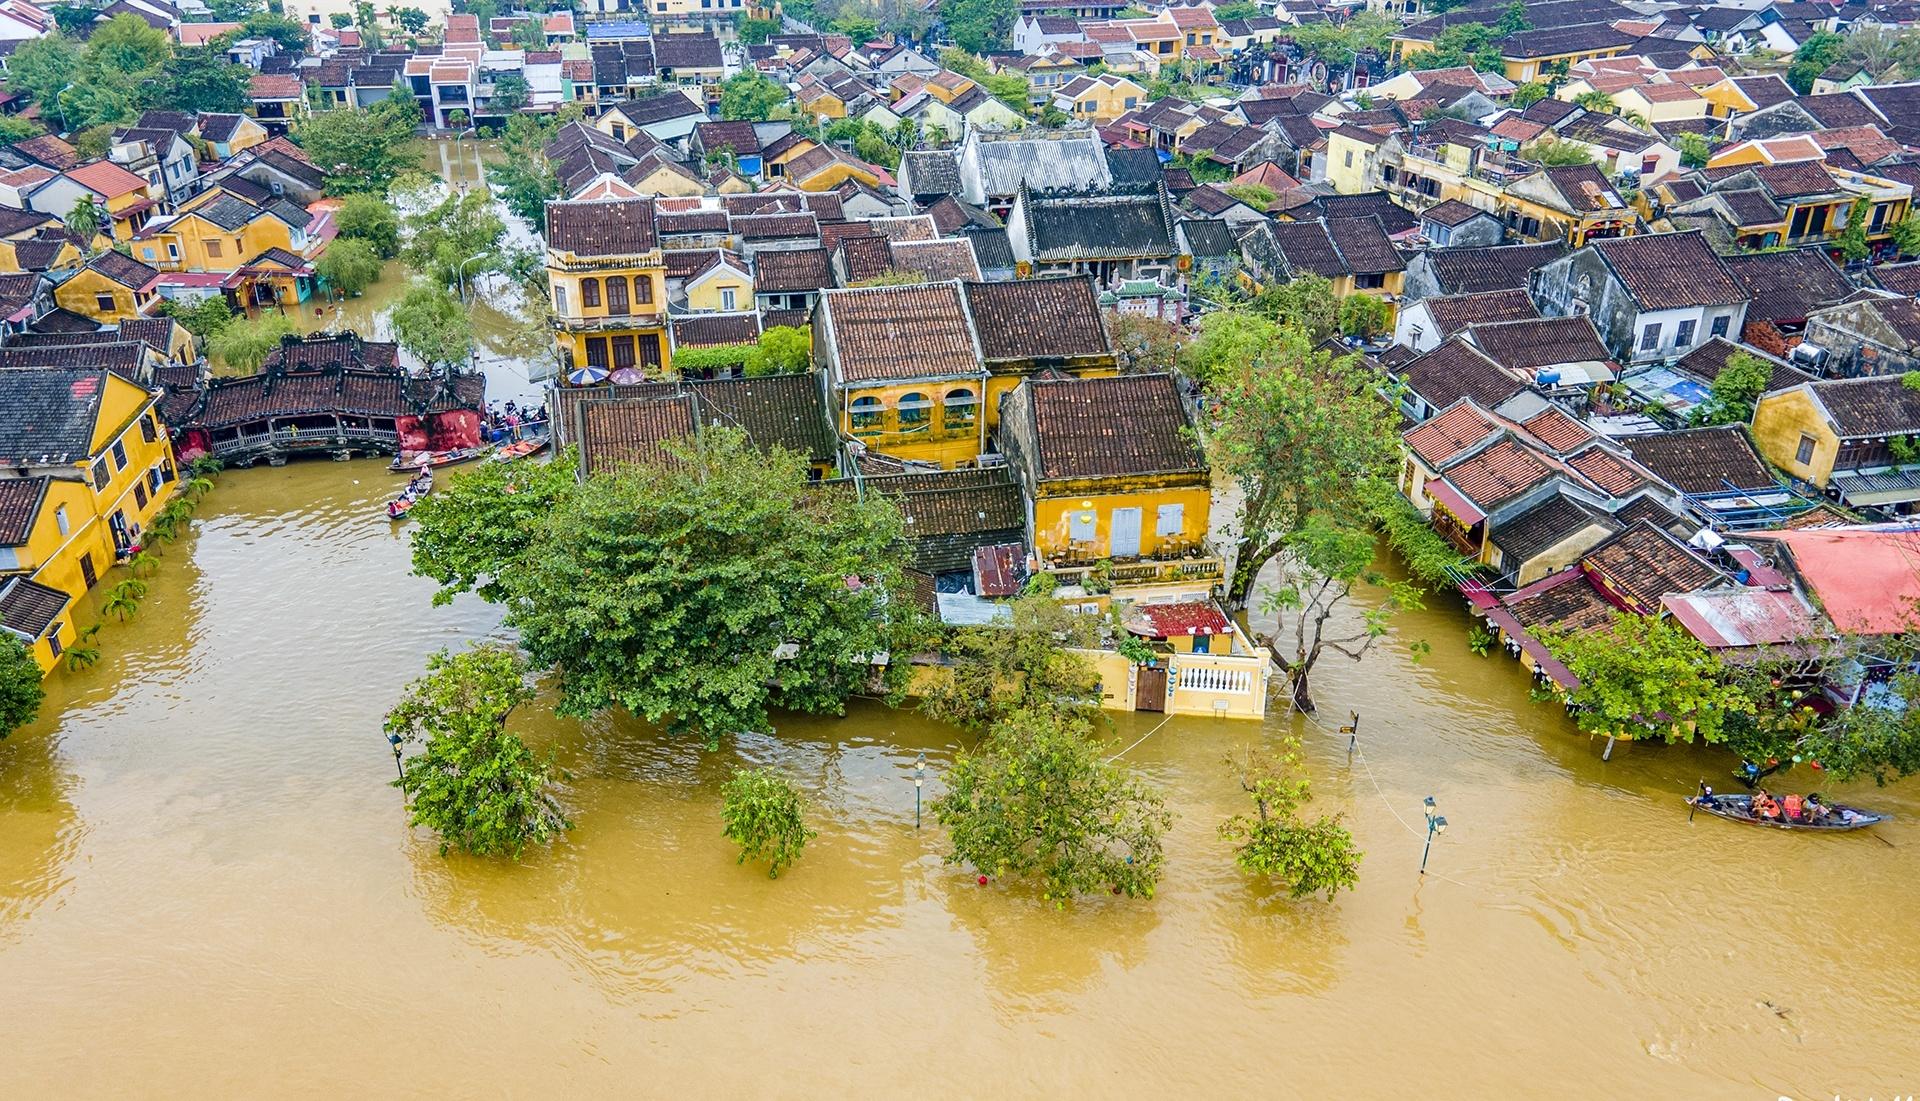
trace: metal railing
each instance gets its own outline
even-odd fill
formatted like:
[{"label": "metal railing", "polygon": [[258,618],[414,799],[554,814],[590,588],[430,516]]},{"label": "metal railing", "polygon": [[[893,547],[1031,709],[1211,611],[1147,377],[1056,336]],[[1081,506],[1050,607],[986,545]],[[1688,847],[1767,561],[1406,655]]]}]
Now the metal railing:
[{"label": "metal railing", "polygon": [[[1223,580],[1225,576],[1223,559],[1209,556],[1183,559],[1116,562],[1105,568],[1108,582],[1114,586],[1196,582],[1213,582]],[[1087,586],[1087,582],[1102,569],[1099,565],[1042,566],[1043,571],[1054,576],[1058,584]]]}]

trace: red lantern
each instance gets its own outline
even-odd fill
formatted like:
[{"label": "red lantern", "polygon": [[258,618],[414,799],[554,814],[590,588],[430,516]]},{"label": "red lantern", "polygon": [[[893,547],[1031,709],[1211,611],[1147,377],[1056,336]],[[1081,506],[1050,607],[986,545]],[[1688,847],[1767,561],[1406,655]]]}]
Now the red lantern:
[{"label": "red lantern", "polygon": [[988,883],[988,876],[982,874],[977,877],[978,884],[983,886]]}]

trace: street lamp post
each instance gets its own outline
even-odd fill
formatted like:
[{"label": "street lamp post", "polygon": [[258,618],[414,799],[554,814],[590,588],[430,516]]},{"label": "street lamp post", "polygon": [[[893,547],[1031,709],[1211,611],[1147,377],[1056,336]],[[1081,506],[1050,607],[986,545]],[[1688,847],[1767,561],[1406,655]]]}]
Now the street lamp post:
[{"label": "street lamp post", "polygon": [[457,269],[457,277],[462,305],[468,304],[467,300],[466,285],[464,279],[464,273],[467,266],[475,261],[486,258],[487,254],[483,252],[475,255],[461,262]]},{"label": "street lamp post", "polygon": [[916,830],[921,829],[922,817],[922,793],[926,763],[925,752],[920,752],[917,757],[914,780],[916,799]]},{"label": "street lamp post", "polygon": [[397,734],[387,733],[386,737],[391,747],[396,764],[396,770],[401,782],[404,783],[404,769],[402,759],[401,739]]},{"label": "street lamp post", "polygon": [[1419,874],[1424,875],[1433,840],[1436,835],[1444,833],[1447,826],[1446,818],[1438,814],[1434,798],[1430,795],[1424,799],[1424,808],[1427,824],[1427,835]]}]

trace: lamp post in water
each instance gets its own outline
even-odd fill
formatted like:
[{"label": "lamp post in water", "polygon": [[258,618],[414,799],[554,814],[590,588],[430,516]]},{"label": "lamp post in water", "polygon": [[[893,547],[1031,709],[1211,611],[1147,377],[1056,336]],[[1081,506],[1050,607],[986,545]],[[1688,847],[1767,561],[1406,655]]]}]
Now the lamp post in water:
[{"label": "lamp post in water", "polygon": [[916,830],[921,829],[922,815],[922,793],[926,763],[925,752],[920,752],[916,760],[914,783],[916,791]]},{"label": "lamp post in water", "polygon": [[389,741],[396,764],[396,770],[402,784],[404,784],[404,770],[402,759],[401,739],[397,734],[387,733],[385,738]]},{"label": "lamp post in water", "polygon": [[1447,826],[1446,818],[1438,814],[1434,797],[1430,795],[1424,799],[1424,808],[1427,824],[1427,832],[1420,872],[1424,876],[1433,839],[1436,835],[1444,833]]}]

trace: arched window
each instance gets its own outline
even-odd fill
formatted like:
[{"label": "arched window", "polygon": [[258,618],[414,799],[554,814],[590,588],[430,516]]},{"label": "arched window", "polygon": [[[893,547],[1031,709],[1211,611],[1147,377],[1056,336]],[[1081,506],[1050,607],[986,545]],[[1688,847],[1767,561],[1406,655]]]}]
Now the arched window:
[{"label": "arched window", "polygon": [[970,388],[958,387],[948,391],[944,398],[944,425],[950,429],[960,429],[970,427],[975,421],[978,404],[977,396]]},{"label": "arched window", "polygon": [[585,278],[580,281],[580,288],[582,305],[586,307],[597,307],[601,304],[599,279],[594,278]]},{"label": "arched window", "polygon": [[633,281],[635,302],[639,304],[650,304],[654,301],[653,290],[653,282],[651,278],[646,276],[636,276]]},{"label": "arched window", "polygon": [[909,392],[901,396],[898,405],[900,430],[904,432],[925,430],[929,425],[932,403],[923,392]]},{"label": "arched window", "polygon": [[850,418],[852,430],[857,434],[877,433],[881,430],[884,413],[884,406],[878,398],[871,396],[861,396],[852,401],[850,407]]},{"label": "arched window", "polygon": [[628,285],[625,276],[611,276],[606,278],[606,296],[608,313],[612,315],[624,315],[629,312]]}]

